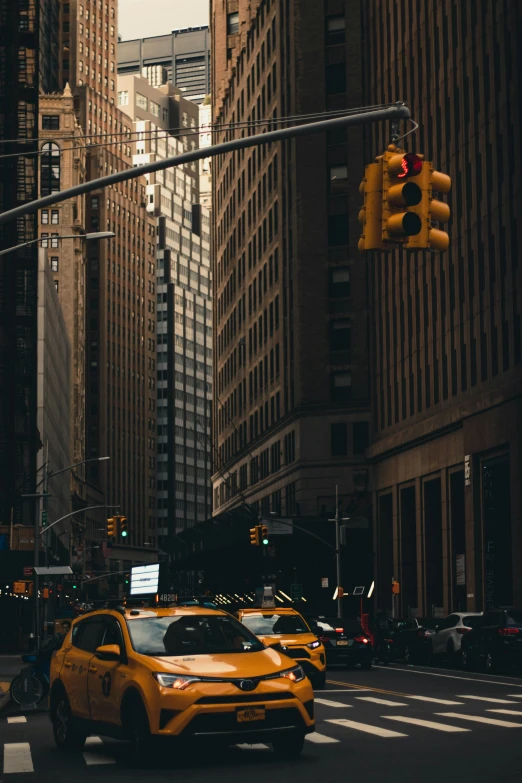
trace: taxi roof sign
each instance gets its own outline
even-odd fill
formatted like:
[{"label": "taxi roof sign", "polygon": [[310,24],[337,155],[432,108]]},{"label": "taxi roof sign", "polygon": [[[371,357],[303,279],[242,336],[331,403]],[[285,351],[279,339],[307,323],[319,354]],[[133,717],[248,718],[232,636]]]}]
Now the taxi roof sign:
[{"label": "taxi roof sign", "polygon": [[265,586],[263,587],[256,588],[256,595],[254,605],[257,608],[274,608],[275,604],[274,589],[270,586]]}]

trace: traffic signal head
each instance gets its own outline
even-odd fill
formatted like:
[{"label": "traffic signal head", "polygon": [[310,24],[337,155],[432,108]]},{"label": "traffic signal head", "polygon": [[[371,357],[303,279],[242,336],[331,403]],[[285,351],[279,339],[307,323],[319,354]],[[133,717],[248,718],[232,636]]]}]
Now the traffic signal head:
[{"label": "traffic signal head", "polygon": [[119,516],[118,518],[119,522],[119,527],[121,536],[124,538],[128,536],[128,525],[127,518],[123,516]]},{"label": "traffic signal head", "polygon": [[449,235],[444,231],[433,226],[433,222],[444,223],[448,221],[450,216],[450,208],[446,203],[433,198],[434,190],[447,195],[451,188],[451,180],[448,175],[434,170],[431,162],[424,161],[422,168],[422,175],[418,178],[422,193],[422,201],[415,209],[421,219],[421,231],[416,235],[410,237],[404,246],[408,249],[427,249],[443,251],[449,247]]},{"label": "traffic signal head", "polygon": [[397,244],[402,244],[408,241],[408,237],[420,234],[422,227],[421,217],[414,208],[421,204],[423,195],[420,183],[417,179],[422,175],[423,167],[423,156],[412,153],[407,153],[391,144],[382,157],[382,241]]},{"label": "traffic signal head", "polygon": [[363,196],[363,205],[359,213],[358,218],[362,225],[362,234],[359,240],[358,247],[360,251],[385,249],[382,240],[382,161],[379,157],[378,162],[367,165],[365,171],[365,176],[358,189]]},{"label": "traffic signal head", "polygon": [[260,527],[261,526],[257,525],[255,527],[250,529],[250,544],[254,546],[259,546],[260,542]]},{"label": "traffic signal head", "polygon": [[261,540],[262,544],[266,546],[269,542],[268,537],[268,529],[266,525],[261,525]]},{"label": "traffic signal head", "polygon": [[107,521],[107,536],[109,539],[114,537],[116,534],[116,519],[114,518],[108,518]]}]

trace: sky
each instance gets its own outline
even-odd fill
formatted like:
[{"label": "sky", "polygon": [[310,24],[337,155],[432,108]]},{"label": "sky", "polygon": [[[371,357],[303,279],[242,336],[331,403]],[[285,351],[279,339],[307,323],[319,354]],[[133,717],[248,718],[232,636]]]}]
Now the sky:
[{"label": "sky", "polygon": [[161,35],[168,33],[175,29],[205,25],[209,24],[209,10],[210,0],[119,0],[119,32],[124,40]]}]

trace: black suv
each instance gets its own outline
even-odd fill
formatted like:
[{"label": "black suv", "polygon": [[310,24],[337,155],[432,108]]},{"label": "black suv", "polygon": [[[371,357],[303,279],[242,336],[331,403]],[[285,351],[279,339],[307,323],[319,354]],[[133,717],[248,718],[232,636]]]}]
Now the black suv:
[{"label": "black suv", "polygon": [[522,673],[522,611],[513,609],[488,610],[480,619],[480,622],[468,633],[462,639],[461,658],[463,667],[470,670],[483,665],[488,673],[492,673],[503,667],[509,667],[516,666]]}]

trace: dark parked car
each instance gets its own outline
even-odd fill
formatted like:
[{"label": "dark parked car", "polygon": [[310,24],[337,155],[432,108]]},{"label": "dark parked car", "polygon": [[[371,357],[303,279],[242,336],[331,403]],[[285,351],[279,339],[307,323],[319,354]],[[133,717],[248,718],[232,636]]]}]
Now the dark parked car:
[{"label": "dark parked car", "polygon": [[492,673],[500,669],[515,666],[522,672],[522,611],[513,609],[507,610],[491,610],[486,612],[475,627],[463,637],[461,649],[461,658],[463,667],[470,670],[483,666],[487,672]]},{"label": "dark parked car", "polygon": [[343,618],[326,618],[321,616],[309,620],[312,629],[323,643],[325,648],[327,665],[334,664],[344,664],[348,668],[353,668],[358,664],[364,669],[371,669],[372,665],[373,651],[371,641],[360,625],[355,619]]},{"label": "dark parked car", "polygon": [[405,619],[397,619],[390,621],[390,637],[393,641],[392,649],[394,660],[403,659],[406,664],[423,663],[430,660],[432,652],[431,635],[432,637],[437,619],[419,618],[409,618]]}]

